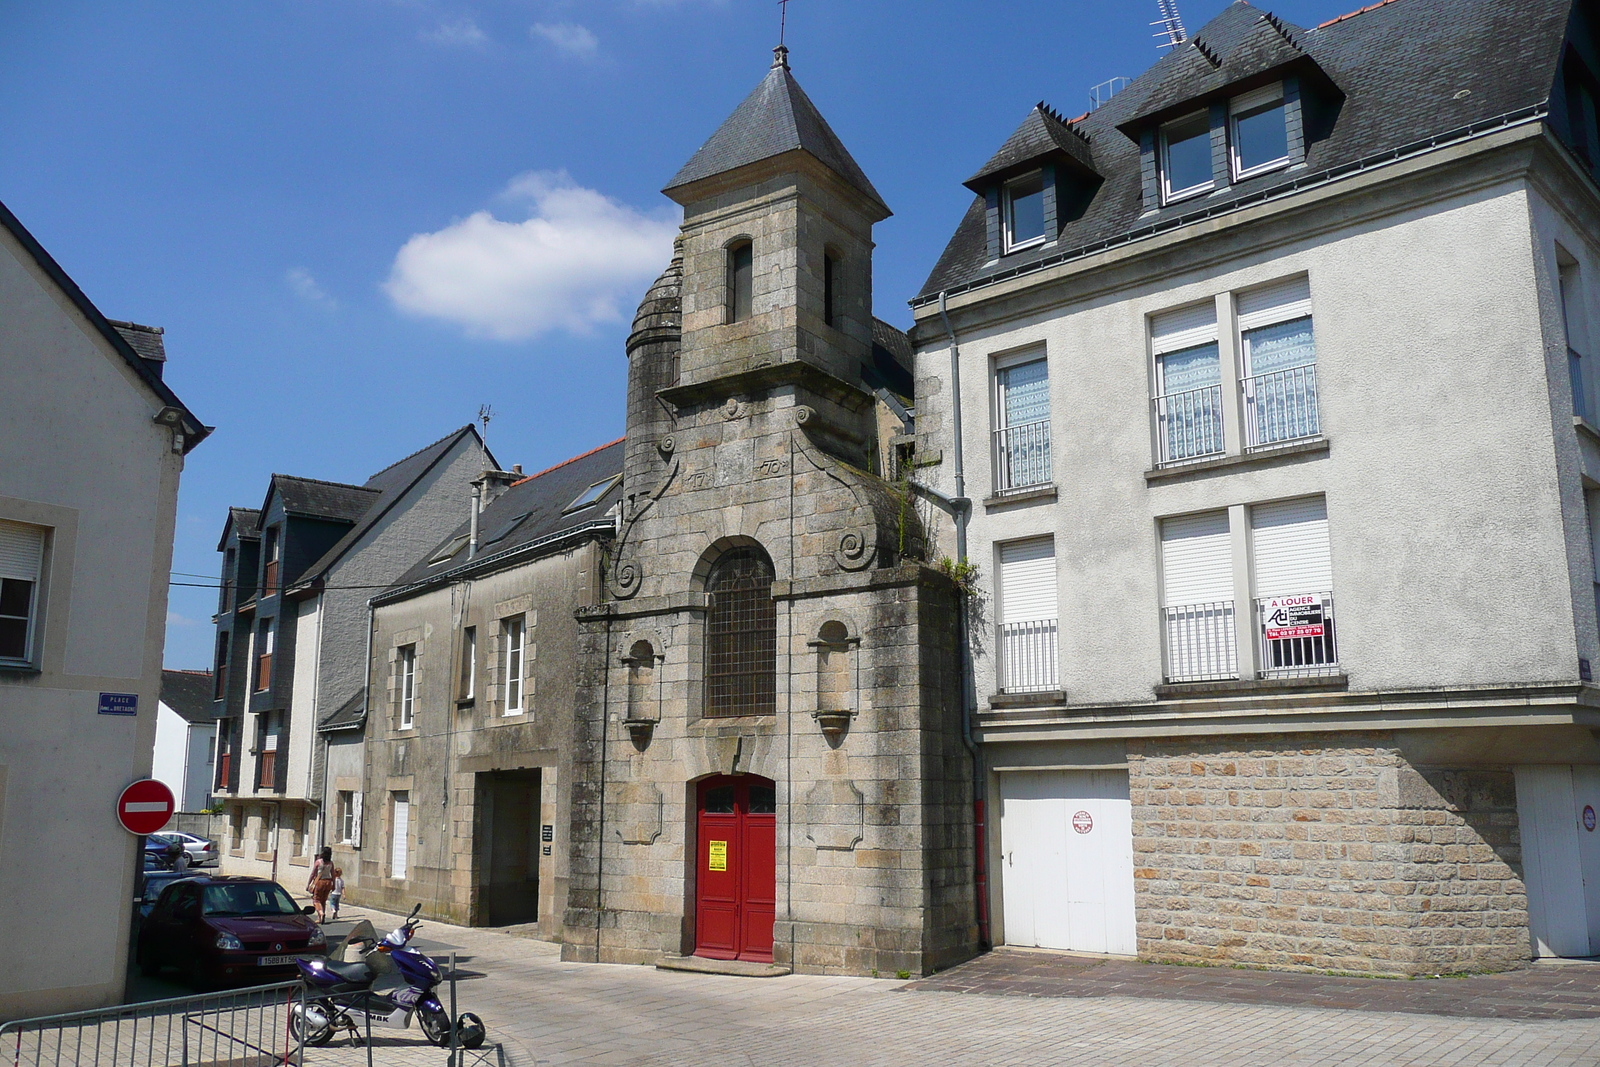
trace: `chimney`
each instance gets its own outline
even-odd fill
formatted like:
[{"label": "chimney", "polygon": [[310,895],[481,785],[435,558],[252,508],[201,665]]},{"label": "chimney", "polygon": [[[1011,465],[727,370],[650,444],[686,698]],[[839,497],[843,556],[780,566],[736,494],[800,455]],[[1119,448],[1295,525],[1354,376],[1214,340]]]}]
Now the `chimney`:
[{"label": "chimney", "polygon": [[484,470],[477,479],[472,480],[472,502],[470,516],[468,559],[474,558],[477,554],[479,541],[479,518],[482,512],[514,482],[522,478],[520,465],[516,465],[512,471]]}]

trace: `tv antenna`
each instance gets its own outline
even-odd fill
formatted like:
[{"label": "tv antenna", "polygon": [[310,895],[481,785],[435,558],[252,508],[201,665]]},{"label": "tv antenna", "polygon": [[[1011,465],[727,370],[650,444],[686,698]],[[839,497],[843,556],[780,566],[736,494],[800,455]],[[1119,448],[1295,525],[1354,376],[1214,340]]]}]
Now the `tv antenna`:
[{"label": "tv antenna", "polygon": [[1173,48],[1188,41],[1188,35],[1178,10],[1176,0],[1156,0],[1161,17],[1150,25],[1161,28],[1153,37],[1157,37],[1160,48]]},{"label": "tv antenna", "polygon": [[476,421],[481,424],[480,441],[483,455],[482,460],[484,467],[487,471],[487,426],[495,414],[489,404],[480,405]]}]

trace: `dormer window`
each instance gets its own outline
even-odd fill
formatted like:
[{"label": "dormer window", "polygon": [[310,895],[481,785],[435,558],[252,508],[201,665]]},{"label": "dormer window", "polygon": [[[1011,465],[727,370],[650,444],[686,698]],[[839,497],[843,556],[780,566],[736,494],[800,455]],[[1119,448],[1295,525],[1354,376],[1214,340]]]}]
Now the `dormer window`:
[{"label": "dormer window", "polygon": [[1282,83],[1275,84],[1233,99],[1230,104],[1229,126],[1232,175],[1235,181],[1288,165],[1291,159],[1287,122],[1287,110]]},{"label": "dormer window", "polygon": [[1041,170],[1006,183],[1004,190],[1004,208],[1006,252],[1012,252],[1044,243],[1045,238],[1044,174]]},{"label": "dormer window", "polygon": [[1160,169],[1164,204],[1210,191],[1214,187],[1209,116],[1206,111],[1200,111],[1162,126],[1160,132]]}]

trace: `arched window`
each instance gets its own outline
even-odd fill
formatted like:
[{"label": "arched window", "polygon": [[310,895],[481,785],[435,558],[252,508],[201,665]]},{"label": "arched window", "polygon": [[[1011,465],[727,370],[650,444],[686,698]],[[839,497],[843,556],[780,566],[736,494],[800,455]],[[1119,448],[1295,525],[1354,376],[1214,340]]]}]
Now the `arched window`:
[{"label": "arched window", "polygon": [[707,629],[704,716],[711,717],[774,714],[776,682],[776,609],[772,594],[774,568],[760,549],[742,548],[729,551],[714,564],[707,585],[709,604]]},{"label": "arched window", "polygon": [[734,323],[749,319],[752,314],[753,270],[753,245],[748,239],[731,244],[727,250],[727,322]]}]

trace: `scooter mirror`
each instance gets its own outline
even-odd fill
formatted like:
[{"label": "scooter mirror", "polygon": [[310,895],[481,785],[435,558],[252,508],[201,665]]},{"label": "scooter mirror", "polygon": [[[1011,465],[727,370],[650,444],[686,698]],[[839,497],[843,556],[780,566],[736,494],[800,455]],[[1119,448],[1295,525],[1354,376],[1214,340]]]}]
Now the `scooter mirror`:
[{"label": "scooter mirror", "polygon": [[413,909],[408,917],[408,922],[419,914],[421,907],[420,901],[418,902]]}]

